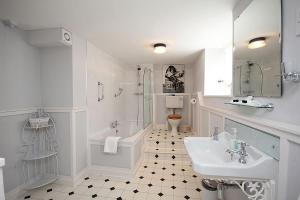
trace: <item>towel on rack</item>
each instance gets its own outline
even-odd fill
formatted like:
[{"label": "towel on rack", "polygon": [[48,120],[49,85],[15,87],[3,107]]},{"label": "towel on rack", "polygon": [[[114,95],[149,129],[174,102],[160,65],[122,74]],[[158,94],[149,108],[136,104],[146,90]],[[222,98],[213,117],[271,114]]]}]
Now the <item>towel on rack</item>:
[{"label": "towel on rack", "polygon": [[118,142],[121,137],[112,136],[108,136],[108,138],[107,136],[105,140],[104,151],[106,153],[115,153],[113,154],[117,153],[118,143]]}]

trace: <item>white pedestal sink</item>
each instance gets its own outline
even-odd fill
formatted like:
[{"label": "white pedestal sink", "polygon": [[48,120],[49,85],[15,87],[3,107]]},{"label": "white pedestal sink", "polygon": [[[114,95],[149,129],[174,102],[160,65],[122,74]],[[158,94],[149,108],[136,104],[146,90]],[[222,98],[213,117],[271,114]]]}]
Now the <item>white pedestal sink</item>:
[{"label": "white pedestal sink", "polygon": [[185,137],[184,141],[187,151],[192,161],[194,170],[203,176],[216,177],[231,177],[247,179],[274,179],[275,175],[275,162],[273,158],[267,155],[254,147],[250,146],[246,147],[248,155],[246,164],[239,163],[238,159],[239,155],[235,155],[232,161],[230,154],[225,152],[229,148],[223,140],[215,141],[208,137]]},{"label": "white pedestal sink", "polygon": [[[232,158],[230,154],[225,151],[229,148],[231,134],[224,132],[219,135],[219,141],[214,140],[210,137],[187,137],[183,139],[188,153],[192,161],[193,169],[204,178],[228,180],[238,184],[241,189],[246,185],[253,187],[254,190],[258,190],[253,198],[250,198],[248,194],[244,191],[249,199],[259,199],[258,196],[264,196],[263,199],[270,199],[270,192],[267,192],[265,187],[271,188],[269,181],[275,179],[275,168],[276,170],[275,160],[261,151],[252,146],[247,146],[246,149],[248,156],[246,157],[247,161],[245,164],[239,163],[239,155],[235,154]],[[269,193],[267,198],[265,198],[266,194]]]}]

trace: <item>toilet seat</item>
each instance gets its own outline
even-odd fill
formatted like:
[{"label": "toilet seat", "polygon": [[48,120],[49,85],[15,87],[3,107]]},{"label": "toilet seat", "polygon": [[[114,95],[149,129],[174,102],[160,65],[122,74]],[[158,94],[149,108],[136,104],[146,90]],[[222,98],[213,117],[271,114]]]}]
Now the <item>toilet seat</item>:
[{"label": "toilet seat", "polygon": [[183,117],[181,115],[177,114],[170,114],[169,116],[168,114],[168,119],[180,119]]}]

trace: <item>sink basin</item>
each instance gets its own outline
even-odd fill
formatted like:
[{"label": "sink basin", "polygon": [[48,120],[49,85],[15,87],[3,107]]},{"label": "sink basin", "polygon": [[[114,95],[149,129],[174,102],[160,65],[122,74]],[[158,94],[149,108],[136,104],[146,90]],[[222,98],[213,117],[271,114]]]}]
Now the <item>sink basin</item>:
[{"label": "sink basin", "polygon": [[223,140],[216,141],[209,137],[185,137],[184,141],[188,154],[192,160],[193,168],[196,172],[200,174],[204,177],[217,178],[228,177],[226,178],[255,179],[266,179],[270,180],[275,178],[275,160],[269,156],[252,146],[247,146],[246,149],[248,154],[247,159],[247,163],[243,164],[238,162],[239,155],[235,154],[232,160],[229,153],[226,153],[226,151],[229,147],[228,146],[229,141]]}]

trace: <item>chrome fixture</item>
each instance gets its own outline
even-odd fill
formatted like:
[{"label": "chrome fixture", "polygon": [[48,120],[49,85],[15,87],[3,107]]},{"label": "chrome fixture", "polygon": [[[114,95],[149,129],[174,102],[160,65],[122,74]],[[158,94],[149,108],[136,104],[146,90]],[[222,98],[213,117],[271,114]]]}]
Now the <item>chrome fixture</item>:
[{"label": "chrome fixture", "polygon": [[219,140],[218,135],[218,127],[215,127],[214,130],[214,132],[212,136],[213,138],[213,140],[218,141]]},{"label": "chrome fixture", "polygon": [[286,72],[285,69],[285,64],[283,61],[281,64],[282,76],[284,81],[296,82],[300,82],[300,72],[293,71],[291,72]]},{"label": "chrome fixture", "polygon": [[124,89],[123,88],[119,88],[118,91],[118,93],[116,93],[115,92],[114,97],[117,97],[121,95]]},{"label": "chrome fixture", "polygon": [[119,127],[117,126],[121,124],[116,120],[112,122],[111,125],[110,125],[112,129]]},{"label": "chrome fixture", "polygon": [[[98,82],[98,102],[99,102],[103,100],[104,100],[104,84],[100,82]],[[101,94],[100,96],[100,92],[101,90]]]},{"label": "chrome fixture", "polygon": [[246,151],[246,146],[250,146],[245,142],[240,142],[240,147],[239,156],[240,154],[239,162],[243,164],[246,164],[247,163],[247,159],[245,158],[249,155],[248,154]]},{"label": "chrome fixture", "polygon": [[17,28],[17,24],[14,22],[8,19],[3,19],[5,20],[1,20],[3,25],[7,26],[5,27],[13,28]]},{"label": "chrome fixture", "polygon": [[225,152],[230,154],[231,158],[231,160],[233,160],[234,154],[238,153],[237,152],[237,151],[231,149],[227,149]]},{"label": "chrome fixture", "polygon": [[238,154],[240,156],[238,160],[240,164],[245,164],[247,163],[247,159],[245,158],[249,155],[248,154],[246,150],[246,146],[250,146],[245,142],[241,141],[240,143],[239,141],[240,149],[238,150],[227,149],[225,152],[230,154],[231,158],[232,161],[235,154]]}]

